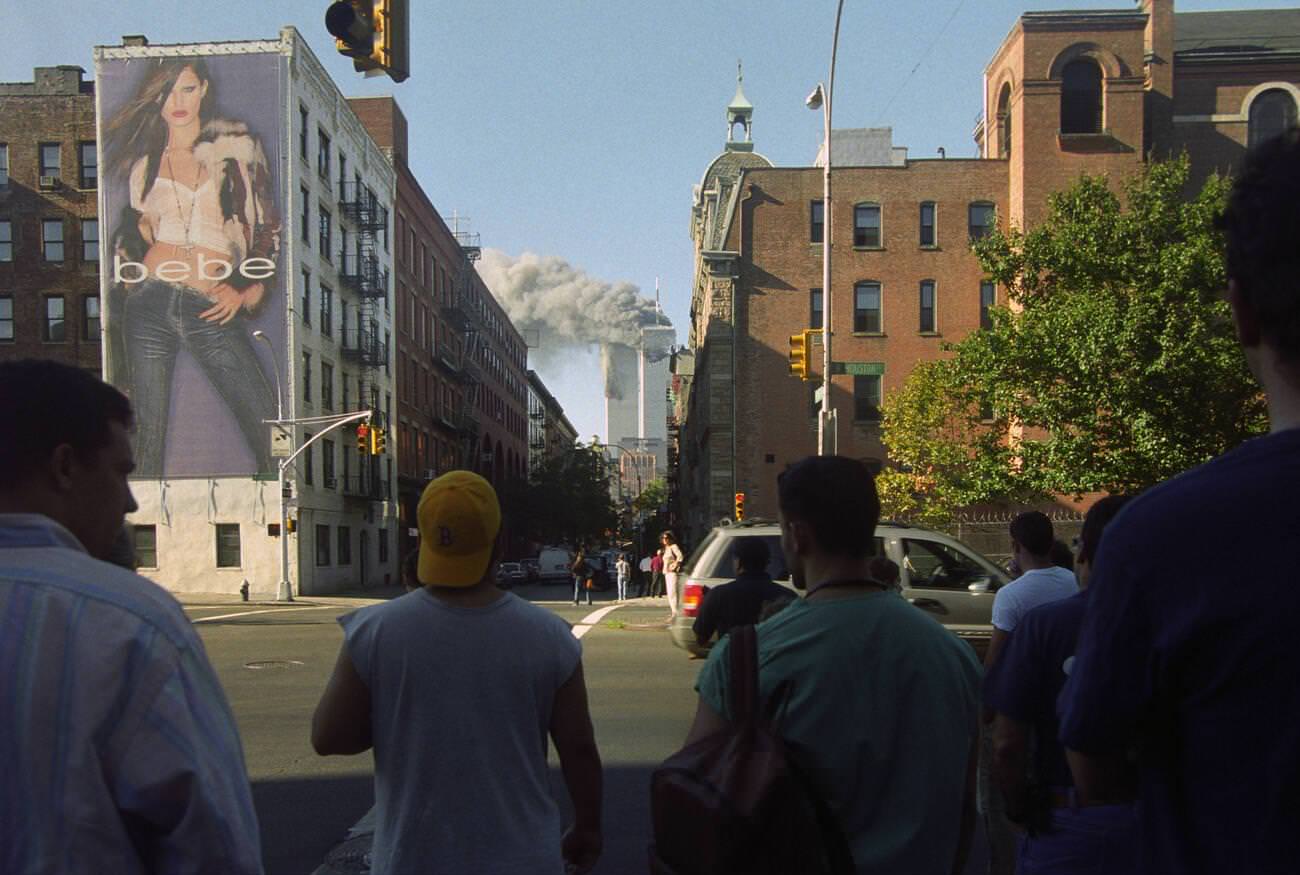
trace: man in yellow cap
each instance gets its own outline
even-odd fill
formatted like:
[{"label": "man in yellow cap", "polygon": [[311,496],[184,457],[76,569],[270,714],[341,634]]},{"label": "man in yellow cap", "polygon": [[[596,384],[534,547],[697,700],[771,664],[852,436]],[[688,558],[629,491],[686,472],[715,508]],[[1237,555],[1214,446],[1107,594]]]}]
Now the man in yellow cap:
[{"label": "man in yellow cap", "polygon": [[[416,510],[421,537],[417,570],[421,588],[386,603],[367,607],[340,618],[346,636],[338,661],[312,721],[312,743],[319,754],[354,754],[375,748],[376,828],[371,860],[374,875],[419,871],[500,875],[559,875],[590,872],[601,852],[601,765],[589,714],[580,645],[563,619],[494,585],[501,512],[494,489],[482,476],[455,470],[428,484]],[[546,733],[553,740],[576,816],[561,840],[560,813],[549,791]]]}]

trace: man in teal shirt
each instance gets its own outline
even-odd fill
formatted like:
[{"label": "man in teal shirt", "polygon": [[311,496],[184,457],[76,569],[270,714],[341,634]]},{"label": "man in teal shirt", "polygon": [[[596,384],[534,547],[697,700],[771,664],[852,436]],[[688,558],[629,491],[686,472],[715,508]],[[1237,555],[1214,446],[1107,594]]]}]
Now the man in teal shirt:
[{"label": "man in teal shirt", "polygon": [[[785,680],[794,683],[779,726],[783,738],[837,816],[850,845],[857,874],[906,872],[915,875],[947,875],[963,868],[974,823],[973,790],[981,670],[971,648],[868,573],[880,509],[874,479],[863,463],[841,457],[810,457],[789,467],[777,480],[781,544],[795,586],[807,595],[758,627],[760,693],[765,699]],[[698,679],[699,705],[688,743],[724,729],[729,718],[728,639],[715,646]]]}]

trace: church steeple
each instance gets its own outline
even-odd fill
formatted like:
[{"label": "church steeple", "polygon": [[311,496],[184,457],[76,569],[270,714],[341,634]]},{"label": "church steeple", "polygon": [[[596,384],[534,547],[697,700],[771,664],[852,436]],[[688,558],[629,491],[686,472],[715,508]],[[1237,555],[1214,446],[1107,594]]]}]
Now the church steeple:
[{"label": "church steeple", "polygon": [[[752,116],[754,107],[743,94],[743,69],[738,59],[737,70],[737,87],[735,95],[727,108],[727,114],[728,134],[725,148],[729,151],[753,151],[752,134]],[[744,141],[735,140],[735,128],[737,124],[742,125],[744,130]]]}]

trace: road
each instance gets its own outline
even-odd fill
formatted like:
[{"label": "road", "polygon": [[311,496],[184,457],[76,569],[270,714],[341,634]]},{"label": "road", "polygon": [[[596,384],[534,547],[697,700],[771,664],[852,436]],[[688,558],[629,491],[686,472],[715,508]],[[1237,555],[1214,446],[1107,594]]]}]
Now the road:
[{"label": "road", "polygon": [[[264,858],[268,875],[308,875],[316,870],[329,853],[347,852],[355,843],[339,847],[348,829],[373,803],[371,755],[319,758],[309,746],[310,717],[333,666],[343,636],[335,619],[374,598],[305,598],[291,605],[204,602],[201,597],[188,597],[185,610],[196,625],[228,695],[240,729],[262,833]],[[516,591],[570,621],[581,636],[592,715],[605,770],[605,849],[596,875],[632,875],[646,871],[646,847],[650,840],[649,779],[654,766],[680,746],[693,716],[696,699],[692,686],[701,663],[672,646],[665,630],[667,608],[665,599],[633,600],[620,606],[599,593],[594,607],[571,605],[565,586],[529,587]],[[552,754],[552,785],[569,821],[568,803]],[[983,872],[982,841],[978,839],[967,873]]]},{"label": "road", "polygon": [[[291,606],[226,603],[203,604],[197,596],[186,604],[226,690],[240,728],[262,830],[265,861],[269,875],[312,872],[373,802],[371,755],[319,758],[309,746],[310,716],[332,668],[343,636],[335,618],[370,600],[305,598]],[[566,586],[547,586],[517,590],[576,625],[583,636],[584,660],[594,725],[605,768],[606,851],[595,872],[610,875],[644,872],[650,827],[648,793],[650,770],[681,745],[693,715],[696,698],[692,688],[701,661],[691,660],[671,645],[664,630],[666,600],[635,600],[618,606],[597,594],[597,605],[576,607],[563,600]],[[552,769],[553,783],[567,813],[567,800],[556,768]],[[584,631],[581,620],[599,615]]]}]

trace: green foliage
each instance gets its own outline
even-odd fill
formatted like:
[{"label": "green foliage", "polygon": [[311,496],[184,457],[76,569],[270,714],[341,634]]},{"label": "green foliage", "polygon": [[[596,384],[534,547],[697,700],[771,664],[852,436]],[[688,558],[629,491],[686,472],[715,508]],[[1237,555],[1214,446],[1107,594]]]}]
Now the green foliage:
[{"label": "green foliage", "polygon": [[992,330],[976,332],[949,348],[952,357],[918,367],[905,386],[884,403],[884,440],[891,456],[913,480],[910,496],[891,482],[891,501],[939,518],[961,505],[997,499],[1022,500],[1040,495],[1139,490],[1213,457],[1266,428],[1266,408],[1236,342],[1222,291],[1226,285],[1221,239],[1212,222],[1226,200],[1228,181],[1212,176],[1194,197],[1187,199],[1188,161],[1155,162],[1124,184],[1122,199],[1103,177],[1082,177],[1072,189],[1052,196],[1048,219],[1031,231],[1001,230],[974,244],[984,272],[1008,292],[1011,306],[995,309]]},{"label": "green foliage", "polygon": [[632,502],[633,510],[642,511],[649,514],[655,514],[667,501],[667,483],[661,478],[657,478],[646,485],[639,496]]},{"label": "green foliage", "polygon": [[544,461],[541,466],[530,474],[530,480],[520,491],[518,498],[530,539],[543,543],[597,543],[605,540],[605,532],[614,530],[618,524],[618,515],[610,497],[606,459],[598,447],[577,445],[570,450]]}]

